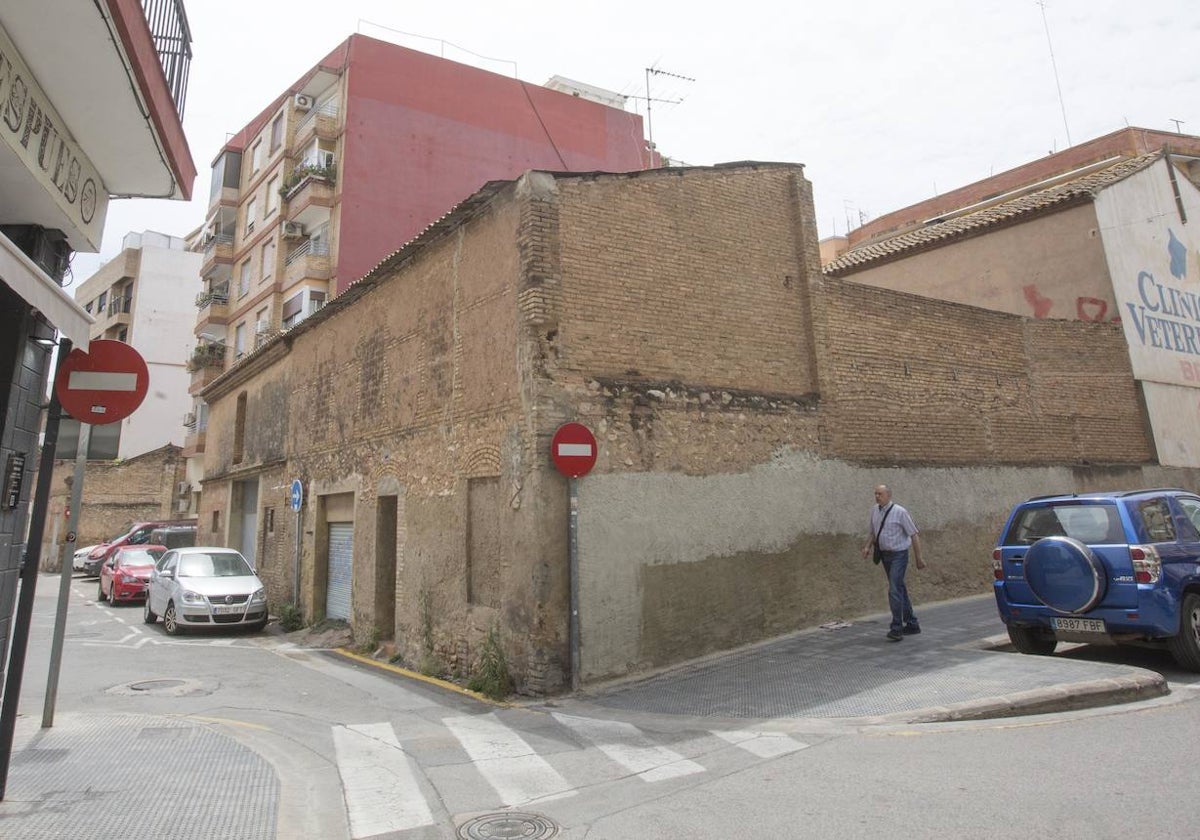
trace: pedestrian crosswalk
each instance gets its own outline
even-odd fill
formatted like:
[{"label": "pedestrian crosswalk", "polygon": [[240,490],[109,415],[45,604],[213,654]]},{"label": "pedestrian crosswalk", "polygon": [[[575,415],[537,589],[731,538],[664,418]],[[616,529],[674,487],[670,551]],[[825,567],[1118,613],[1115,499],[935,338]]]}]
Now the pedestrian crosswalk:
[{"label": "pedestrian crosswalk", "polygon": [[508,808],[541,807],[599,785],[635,785],[631,791],[653,791],[655,786],[705,779],[705,774],[735,770],[754,762],[778,758],[810,746],[786,732],[750,730],[698,730],[681,733],[653,733],[627,722],[554,712],[546,716],[522,710],[503,710],[475,715],[449,714],[439,720],[435,738],[425,724],[405,743],[406,725],[387,722],[333,726],[331,735],[353,839],[435,825],[454,814]]}]

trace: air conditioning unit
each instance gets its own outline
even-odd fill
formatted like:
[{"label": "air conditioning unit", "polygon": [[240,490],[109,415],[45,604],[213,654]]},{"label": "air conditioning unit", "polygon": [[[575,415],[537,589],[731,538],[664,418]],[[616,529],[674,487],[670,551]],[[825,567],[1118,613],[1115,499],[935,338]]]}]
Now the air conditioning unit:
[{"label": "air conditioning unit", "polygon": [[189,493],[191,488],[190,483],[186,481],[178,482],[177,489],[177,495],[183,496]]},{"label": "air conditioning unit", "polygon": [[285,221],[283,224],[283,236],[286,238],[298,238],[304,236],[304,225],[298,222],[289,222]]},{"label": "air conditioning unit", "polygon": [[294,95],[293,102],[295,109],[306,111],[311,109],[314,104],[314,100],[312,96],[298,93]]},{"label": "air conditioning unit", "polygon": [[265,319],[257,321],[255,327],[256,333],[261,334],[265,333],[269,331],[269,321]]},{"label": "air conditioning unit", "polygon": [[190,503],[190,499],[180,499],[177,501],[177,505],[176,509],[178,513],[185,513],[189,512]]}]

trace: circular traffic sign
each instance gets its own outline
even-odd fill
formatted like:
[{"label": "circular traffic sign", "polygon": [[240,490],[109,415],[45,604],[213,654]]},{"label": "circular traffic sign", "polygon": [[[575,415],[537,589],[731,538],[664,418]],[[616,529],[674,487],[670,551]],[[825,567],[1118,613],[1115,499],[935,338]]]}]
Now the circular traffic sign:
[{"label": "circular traffic sign", "polygon": [[140,406],[148,391],[149,375],[146,363],[136,349],[120,340],[92,340],[86,352],[78,348],[72,350],[63,362],[55,382],[55,392],[64,410],[72,417],[81,422],[91,424],[110,424],[124,419]]},{"label": "circular traffic sign", "polygon": [[303,498],[303,487],[302,482],[298,479],[294,479],[291,484],[290,493],[290,505],[292,510],[297,512],[301,509]]},{"label": "circular traffic sign", "polygon": [[594,467],[597,457],[597,445],[595,437],[587,427],[579,423],[571,422],[560,426],[553,436],[551,443],[551,453],[554,464],[560,473],[570,478],[578,478],[587,474]]}]

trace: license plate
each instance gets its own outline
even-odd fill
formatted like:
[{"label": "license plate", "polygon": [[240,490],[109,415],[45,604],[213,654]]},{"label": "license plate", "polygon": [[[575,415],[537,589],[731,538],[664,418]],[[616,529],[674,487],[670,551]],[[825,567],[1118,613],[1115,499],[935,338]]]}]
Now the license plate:
[{"label": "license plate", "polygon": [[1090,619],[1068,618],[1057,617],[1052,619],[1052,627],[1057,630],[1079,632],[1098,633],[1102,633],[1106,632],[1105,624],[1103,620]]},{"label": "license plate", "polygon": [[213,614],[218,615],[231,614],[243,612],[244,608],[240,605],[213,605],[212,610]]}]

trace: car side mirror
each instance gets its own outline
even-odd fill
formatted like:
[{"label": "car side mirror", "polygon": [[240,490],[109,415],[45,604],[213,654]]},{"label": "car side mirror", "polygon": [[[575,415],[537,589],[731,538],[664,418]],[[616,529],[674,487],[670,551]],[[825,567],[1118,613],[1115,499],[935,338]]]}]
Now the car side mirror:
[{"label": "car side mirror", "polygon": [[158,574],[163,578],[173,579],[175,576],[173,570],[163,570]]}]

